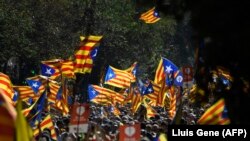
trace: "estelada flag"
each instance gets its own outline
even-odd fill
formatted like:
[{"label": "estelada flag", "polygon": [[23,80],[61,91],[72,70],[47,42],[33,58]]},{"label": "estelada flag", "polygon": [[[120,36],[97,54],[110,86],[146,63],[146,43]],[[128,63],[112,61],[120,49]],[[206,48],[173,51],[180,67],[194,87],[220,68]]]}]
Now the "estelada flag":
[{"label": "estelada flag", "polygon": [[120,134],[119,135],[119,141],[140,141],[140,139],[141,129],[140,124],[136,124],[132,125],[124,125],[119,127]]}]

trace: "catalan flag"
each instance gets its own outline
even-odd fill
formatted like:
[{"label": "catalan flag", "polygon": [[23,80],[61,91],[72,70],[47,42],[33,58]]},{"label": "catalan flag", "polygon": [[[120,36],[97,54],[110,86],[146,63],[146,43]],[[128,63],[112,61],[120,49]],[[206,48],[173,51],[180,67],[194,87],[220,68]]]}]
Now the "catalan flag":
[{"label": "catalan flag", "polygon": [[38,128],[37,127],[34,131],[34,136],[38,136],[39,134],[39,130],[43,130],[42,131],[46,128],[47,128],[51,131],[51,135],[52,139],[57,140],[57,136],[55,130],[52,119],[50,115],[47,115],[43,120],[38,127],[40,127],[40,129]]},{"label": "catalan flag", "polygon": [[56,108],[60,109],[62,111],[63,115],[67,115],[69,113],[68,100],[68,90],[65,85],[65,81],[63,78],[62,85],[57,92],[56,97],[56,105],[55,103]]},{"label": "catalan flag", "polygon": [[120,88],[127,88],[131,86],[129,85],[133,82],[135,82],[135,78],[132,73],[130,73],[126,71],[117,69],[113,67],[109,66],[109,67],[106,74],[105,79],[104,85],[105,84],[106,84]]},{"label": "catalan flag", "polygon": [[51,77],[49,78],[54,79],[60,75],[59,69],[54,67],[53,65],[43,64],[41,64],[41,74],[44,76]]},{"label": "catalan flag", "polygon": [[174,63],[167,59],[163,57],[162,56],[156,71],[155,78],[154,82],[158,84],[160,84],[160,83],[163,79],[166,74],[170,74],[172,73],[175,75],[173,76],[175,79],[176,75],[176,74],[178,70],[178,68]]},{"label": "catalan flag", "polygon": [[161,90],[161,86],[160,85],[155,83],[151,80],[147,80],[149,81],[150,81],[150,82],[152,85],[153,89],[153,93],[148,94],[143,97],[145,97],[152,101],[153,102],[149,102],[152,103],[149,105],[154,104],[152,105],[157,105],[157,102],[159,94]]},{"label": "catalan flag", "polygon": [[141,13],[140,19],[144,21],[145,23],[150,24],[155,23],[160,20],[159,12],[154,8],[156,7],[154,7],[152,8],[146,12],[142,14]]},{"label": "catalan flag", "polygon": [[133,94],[131,102],[131,110],[133,114],[136,113],[136,112],[140,106],[141,105],[142,97],[141,95],[138,87],[134,87],[133,90]]},{"label": "catalan flag", "polygon": [[2,94],[6,95],[8,97],[6,97],[8,102],[11,103],[12,103],[13,93],[14,95],[14,90],[13,90],[11,81],[8,75],[5,74],[0,72],[0,89],[2,90]]},{"label": "catalan flag", "polygon": [[16,92],[17,93],[18,93],[20,99],[25,102],[29,102],[27,101],[31,98],[34,99],[38,99],[40,95],[36,95],[30,86],[13,86],[13,87]]},{"label": "catalan flag", "polygon": [[30,80],[26,80],[26,81],[31,88],[32,88],[36,95],[38,93],[39,89],[42,84],[40,81]]},{"label": "catalan flag", "polygon": [[84,44],[75,52],[75,59],[74,72],[77,73],[91,73],[93,67],[93,63],[96,56],[97,56],[98,48],[100,44],[100,40],[101,40],[103,36],[88,36],[86,39],[85,37],[82,43]]},{"label": "catalan flag", "polygon": [[93,100],[93,99],[102,101],[104,100],[108,102],[113,102],[109,100],[113,100],[115,104],[116,102],[121,103],[124,101],[125,97],[122,95],[116,92],[106,88],[101,87],[97,85],[89,85],[88,87],[89,99],[92,100]]},{"label": "catalan flag", "polygon": [[52,103],[56,103],[57,97],[58,92],[60,88],[59,84],[56,82],[51,82],[53,81],[49,82],[49,87],[50,89],[48,95],[47,93],[48,101],[48,102]]},{"label": "catalan flag", "polygon": [[132,65],[132,66],[125,70],[126,72],[131,73],[132,73],[135,78],[136,78],[138,65],[137,62],[134,62]]},{"label": "catalan flag", "polygon": [[70,60],[64,60],[61,65],[61,71],[62,75],[68,78],[74,78],[75,77],[74,72],[74,62]]},{"label": "catalan flag", "polygon": [[4,93],[2,89],[0,89],[0,122],[0,140],[3,141],[13,141],[15,136],[15,128],[16,112],[15,108],[7,101],[7,97]]},{"label": "catalan flag", "polygon": [[223,98],[219,100],[213,105],[205,111],[205,112],[200,118],[197,122],[198,124],[203,125],[225,125],[230,124],[230,119],[228,118],[227,111],[224,99]]},{"label": "catalan flag", "polygon": [[23,114],[29,119],[33,119],[32,118],[43,110],[44,110],[46,95],[46,91],[44,91],[44,92],[35,103],[28,108],[23,110]]},{"label": "catalan flag", "polygon": [[156,117],[154,116],[158,113],[146,102],[145,98],[143,99],[144,105],[145,107],[147,112],[146,113],[146,118],[149,119],[152,117]]},{"label": "catalan flag", "polygon": [[173,85],[171,88],[170,86],[169,92],[170,96],[169,99],[170,99],[169,103],[170,101],[169,106],[168,112],[169,114],[169,118],[173,120],[176,114],[176,98],[175,89]]},{"label": "catalan flag", "polygon": [[112,105],[108,108],[110,108],[110,112],[111,112],[116,116],[118,116],[122,113],[120,111],[116,106]]}]

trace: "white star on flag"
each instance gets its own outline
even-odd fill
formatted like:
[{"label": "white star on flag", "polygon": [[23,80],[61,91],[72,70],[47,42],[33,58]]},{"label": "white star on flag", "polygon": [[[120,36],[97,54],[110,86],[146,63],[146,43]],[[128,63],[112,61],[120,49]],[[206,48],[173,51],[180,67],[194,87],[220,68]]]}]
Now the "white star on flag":
[{"label": "white star on flag", "polygon": [[113,76],[111,72],[108,76],[110,78]]},{"label": "white star on flag", "polygon": [[169,73],[173,70],[171,67],[171,65],[167,66],[166,67],[166,72]]},{"label": "white star on flag", "polygon": [[131,72],[135,75],[136,74],[136,70],[135,69]]},{"label": "white star on flag", "polygon": [[151,94],[152,90],[150,87],[148,90]]},{"label": "white star on flag", "polygon": [[16,91],[14,91],[14,95],[16,95],[17,97],[18,93],[17,91]]},{"label": "white star on flag", "polygon": [[91,93],[96,94],[96,91],[94,90],[91,91],[93,92]]},{"label": "white star on flag", "polygon": [[46,71],[45,74],[51,75],[52,74],[51,69],[47,69],[46,67]]},{"label": "white star on flag", "polygon": [[32,87],[37,88],[38,86],[37,82],[36,82],[32,84]]}]

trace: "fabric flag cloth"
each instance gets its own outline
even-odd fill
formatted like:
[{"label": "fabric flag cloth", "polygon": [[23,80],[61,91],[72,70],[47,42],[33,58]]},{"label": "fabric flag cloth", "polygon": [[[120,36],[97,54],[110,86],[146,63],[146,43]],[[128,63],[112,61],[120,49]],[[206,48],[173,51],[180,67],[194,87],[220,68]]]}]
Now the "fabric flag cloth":
[{"label": "fabric flag cloth", "polygon": [[136,88],[133,88],[133,94],[131,102],[131,110],[134,115],[140,106],[142,101],[142,96],[141,95],[138,87],[134,87]]},{"label": "fabric flag cloth", "polygon": [[161,89],[161,86],[155,83],[151,80],[149,80],[152,85],[154,92],[150,94],[145,95],[143,96],[147,98],[151,101],[149,105],[154,106],[158,105],[157,104],[158,97],[160,93]]},{"label": "fabric flag cloth", "polygon": [[109,109],[111,113],[112,112],[115,116],[119,116],[121,113],[119,109],[115,106],[114,105],[110,105]]},{"label": "fabric flag cloth", "polygon": [[30,80],[26,80],[26,81],[31,88],[32,88],[36,95],[38,93],[39,89],[42,84],[40,81]]},{"label": "fabric flag cloth", "polygon": [[174,74],[172,75],[173,79],[174,77],[175,79],[177,74],[178,68],[174,63],[167,59],[163,57],[161,57],[161,59],[158,65],[155,76],[154,82],[157,84],[161,84],[161,81],[165,81],[164,79],[166,78],[166,74],[171,75],[169,74]]},{"label": "fabric flag cloth", "polygon": [[152,83],[151,84],[150,80],[147,80],[143,83],[139,78],[138,82],[139,80],[138,85],[139,89],[141,94],[143,95],[141,96],[149,94],[154,93],[154,89]]},{"label": "fabric flag cloth", "polygon": [[38,127],[40,127],[40,129],[38,128],[37,127],[34,131],[34,136],[38,136],[39,134],[39,130],[43,131],[45,129],[49,129],[51,132],[51,138],[55,140],[57,140],[57,136],[55,131],[55,127],[54,127],[52,119],[50,115],[47,115],[41,122]]},{"label": "fabric flag cloth", "polygon": [[4,94],[2,93],[4,93],[2,89],[0,89],[0,122],[0,140],[3,141],[13,141],[15,136],[15,128],[16,112],[15,108],[7,101],[8,97]]},{"label": "fabric flag cloth", "polygon": [[85,38],[83,39],[82,44],[79,49],[75,52],[75,59],[74,72],[77,73],[91,73],[93,67],[93,63],[98,52],[98,47],[100,46],[100,42],[103,36],[92,36],[92,35]]},{"label": "fabric flag cloth", "polygon": [[16,93],[17,93],[20,99],[25,102],[28,103],[28,102],[30,98],[34,100],[37,100],[40,96],[41,95],[36,95],[30,86],[13,86],[13,88],[15,92]]},{"label": "fabric flag cloth", "polygon": [[115,87],[122,88],[126,88],[130,87],[130,84],[136,80],[132,73],[130,73],[126,71],[114,68],[114,67],[109,66],[107,70],[107,72],[105,78],[104,84],[107,84]]},{"label": "fabric flag cloth", "polygon": [[173,120],[176,114],[176,99],[175,88],[173,85],[169,90],[170,98],[168,99],[170,99],[169,103],[170,101],[169,106],[170,104],[168,112],[169,113],[169,117],[172,121]]},{"label": "fabric flag cloth", "polygon": [[125,69],[126,72],[131,73],[132,73],[135,78],[136,78],[138,66],[137,62],[134,62],[131,67],[130,67],[127,69]]},{"label": "fabric flag cloth", "polygon": [[17,115],[15,124],[16,130],[16,141],[31,141],[33,137],[33,132],[31,128],[27,122],[25,117],[22,112],[22,103],[20,99],[19,99],[17,103]]},{"label": "fabric flag cloth", "polygon": [[74,71],[74,62],[71,60],[54,59],[50,60],[43,61],[40,63],[44,64],[48,66],[54,70],[55,70],[55,73],[49,77],[51,78],[49,79],[55,79],[61,75],[65,76],[63,77],[71,78],[75,78]]},{"label": "fabric flag cloth", "polygon": [[25,116],[25,118],[26,116],[28,120],[29,118],[29,120],[33,118],[39,113],[43,110],[44,110],[45,103],[46,97],[46,91],[44,91],[44,92],[35,103],[28,108],[23,110],[24,111],[22,111]]},{"label": "fabric flag cloth", "polygon": [[68,94],[68,89],[66,87],[65,81],[63,78],[62,83],[62,84],[55,95],[56,95],[56,101],[55,101],[56,103],[52,105],[56,106],[56,108],[62,111],[63,115],[67,115],[69,113],[69,109],[68,104],[69,104],[68,99],[69,95]]},{"label": "fabric flag cloth", "polygon": [[159,12],[154,8],[156,7],[154,7],[144,13],[142,15],[141,13],[140,19],[144,21],[145,23],[150,24],[156,23],[156,22],[160,20]]},{"label": "fabric flag cloth", "polygon": [[45,64],[41,64],[41,74],[44,76],[50,77],[52,76],[56,77],[53,75],[56,73],[56,69],[52,67]]},{"label": "fabric flag cloth", "polygon": [[183,86],[183,75],[181,71],[177,71],[177,75],[175,79],[174,80],[174,84],[177,86]]},{"label": "fabric flag cloth", "polygon": [[62,75],[68,78],[75,78],[74,69],[74,62],[70,60],[64,60],[61,65],[61,71]]},{"label": "fabric flag cloth", "polygon": [[47,93],[48,101],[50,103],[54,103],[52,104],[56,103],[58,92],[60,89],[60,85],[56,82],[51,82],[53,81],[49,82],[49,93]]},{"label": "fabric flag cloth", "polygon": [[219,100],[213,105],[205,111],[205,112],[200,118],[197,122],[198,124],[203,125],[225,125],[230,124],[230,119],[228,118],[227,111],[224,99],[223,98]]},{"label": "fabric flag cloth", "polygon": [[158,113],[149,105],[148,104],[145,99],[146,98],[143,99],[144,105],[145,107],[147,112],[146,113],[146,118],[149,119],[152,117],[156,117],[154,116]]},{"label": "fabric flag cloth", "polygon": [[6,95],[7,96],[6,98],[9,103],[13,103],[12,100],[14,94],[14,90],[13,90],[11,81],[8,75],[5,74],[0,72],[0,89],[2,90],[2,94]]},{"label": "fabric flag cloth", "polygon": [[89,85],[88,88],[88,92],[90,101],[92,101],[98,103],[113,103],[111,102],[116,103],[122,103],[124,101],[125,97],[122,95],[112,90],[98,86],[99,85]]},{"label": "fabric flag cloth", "polygon": [[40,82],[41,84],[39,88],[39,94],[41,94],[45,91],[46,85],[47,87],[48,82],[53,81],[46,76],[41,75],[37,75],[32,77],[26,78],[26,82],[27,81],[31,80]]}]

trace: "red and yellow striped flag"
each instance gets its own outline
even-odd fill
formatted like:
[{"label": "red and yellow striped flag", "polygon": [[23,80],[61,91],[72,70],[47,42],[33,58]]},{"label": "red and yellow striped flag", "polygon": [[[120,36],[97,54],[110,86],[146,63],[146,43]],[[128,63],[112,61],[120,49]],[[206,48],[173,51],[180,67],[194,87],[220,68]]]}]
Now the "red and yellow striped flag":
[{"label": "red and yellow striped flag", "polygon": [[74,62],[70,60],[64,60],[61,65],[61,69],[62,75],[68,78],[74,78],[75,77],[74,72]]},{"label": "red and yellow striped flag", "polygon": [[12,100],[14,94],[14,90],[13,90],[11,81],[8,75],[5,74],[0,72],[0,89],[2,90],[2,94],[6,95],[6,99],[9,103],[13,103]]},{"label": "red and yellow striped flag", "polygon": [[[112,90],[102,87],[101,87],[97,85],[91,85],[94,90],[97,91],[98,95],[91,101],[96,102],[103,102],[103,101],[107,102],[120,103],[120,104],[123,103],[123,102],[125,98],[124,96]],[[89,93],[91,93],[90,91]],[[110,101],[111,100],[113,101]]]},{"label": "red and yellow striped flag", "polygon": [[[40,127],[40,131],[41,129],[42,131],[46,128],[50,129],[51,133],[51,135],[52,139],[57,140],[57,136],[55,130],[52,119],[50,115],[47,115],[44,119],[40,124],[38,127]],[[38,136],[39,134],[39,130],[37,127],[34,131],[34,136]]]},{"label": "red and yellow striped flag", "polygon": [[146,23],[150,24],[155,23],[160,20],[159,14],[160,13],[156,11],[155,7],[152,8],[144,13],[142,15],[141,13],[140,19],[144,21]]},{"label": "red and yellow striped flag", "polygon": [[225,125],[230,124],[230,120],[227,116],[227,111],[225,107],[225,102],[223,98],[219,100],[213,105],[205,111],[205,112],[200,118],[197,122],[198,124],[203,125]]},{"label": "red and yellow striped flag", "polygon": [[169,111],[168,109],[169,113],[169,118],[173,120],[176,114],[176,97],[175,90],[174,86],[171,86],[169,90],[170,98],[170,102],[169,100],[170,104],[169,102],[170,107],[169,105]]},{"label": "red and yellow striped flag", "polygon": [[[25,102],[28,102],[29,98],[32,98],[33,100],[37,100],[40,96],[40,92],[39,93],[39,94],[36,95],[33,90],[30,86],[13,86],[14,89],[18,92],[19,96],[20,99]],[[41,88],[40,86],[39,91],[41,91],[43,91],[41,90],[42,86]],[[44,89],[42,90],[44,91]]]},{"label": "red and yellow striped flag", "polygon": [[128,72],[124,70],[117,69],[113,67],[109,66],[109,67],[106,74],[105,79],[105,80],[104,84],[108,84],[109,85],[120,88],[126,88],[130,87],[130,84],[136,80],[133,74]]},{"label": "red and yellow striped flag", "polygon": [[147,111],[146,114],[146,118],[149,119],[152,117],[156,117],[154,116],[158,113],[144,100],[146,99],[143,99],[144,105]]},{"label": "red and yellow striped flag", "polygon": [[51,76],[50,77],[51,79],[55,79],[59,76],[61,75],[60,68],[61,70],[61,62],[64,60],[58,59],[50,59],[52,60],[42,61],[41,62],[41,63],[46,65],[50,67],[55,70],[55,73]]},{"label": "red and yellow striped flag", "polygon": [[161,86],[155,83],[151,80],[150,81],[151,83],[154,91],[153,92],[153,93],[145,95],[143,96],[147,98],[151,101],[150,104],[152,106],[156,106],[157,104],[158,97],[161,90]]},{"label": "red and yellow striped flag", "polygon": [[133,95],[131,103],[131,110],[133,114],[135,114],[139,107],[140,107],[142,99],[142,97],[140,93],[138,88],[137,87],[133,89]]},{"label": "red and yellow striped flag", "polygon": [[91,73],[93,66],[93,60],[96,56],[98,51],[97,47],[98,48],[100,44],[100,40],[101,40],[103,36],[88,36],[86,39],[85,37],[82,43],[84,44],[75,52],[75,59],[74,72],[77,73]]}]

